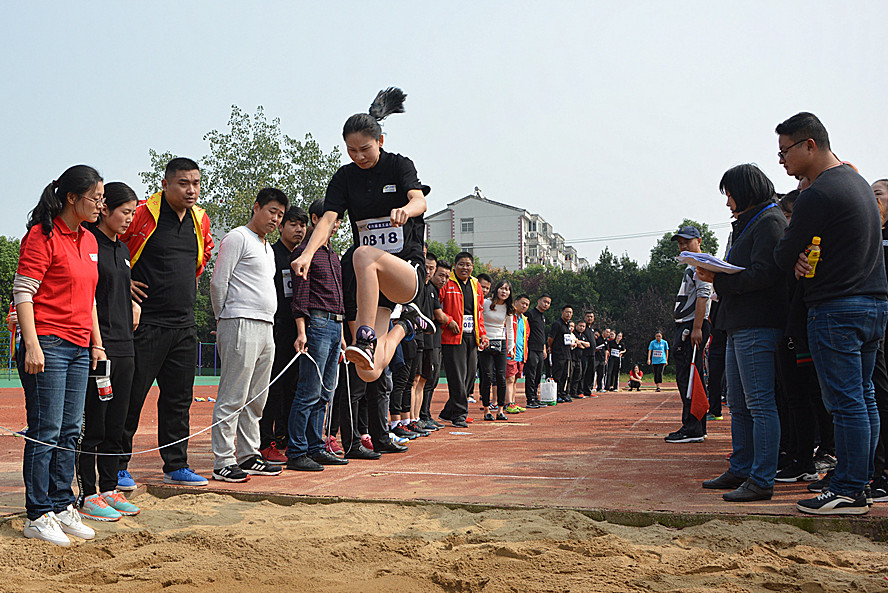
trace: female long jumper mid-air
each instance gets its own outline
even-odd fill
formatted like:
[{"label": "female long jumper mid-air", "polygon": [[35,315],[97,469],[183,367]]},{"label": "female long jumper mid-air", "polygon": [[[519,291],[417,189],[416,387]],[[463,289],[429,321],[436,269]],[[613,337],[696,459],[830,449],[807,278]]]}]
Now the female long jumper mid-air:
[{"label": "female long jumper mid-air", "polygon": [[353,263],[356,280],[357,311],[353,344],[346,349],[345,357],[356,366],[359,377],[367,382],[377,379],[389,363],[399,342],[415,332],[434,333],[434,324],[414,302],[422,293],[421,289],[425,282],[423,243],[424,224],[423,215],[427,208],[425,196],[430,190],[419,181],[414,164],[409,158],[382,150],[384,139],[379,122],[391,113],[401,113],[406,95],[398,88],[389,88],[379,92],[368,113],[354,114],[344,124],[343,137],[352,163],[342,166],[331,179],[325,197],[325,212],[302,255],[292,263],[293,273],[307,277],[311,259],[338,217],[348,210],[355,247]]}]

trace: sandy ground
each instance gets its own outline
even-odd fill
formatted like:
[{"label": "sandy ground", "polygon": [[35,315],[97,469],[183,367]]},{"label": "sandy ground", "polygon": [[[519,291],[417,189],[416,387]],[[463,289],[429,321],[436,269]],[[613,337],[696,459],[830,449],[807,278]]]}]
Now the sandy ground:
[{"label": "sandy ground", "polygon": [[805,592],[888,591],[888,546],[842,532],[817,536],[789,526],[757,522],[733,523],[717,521],[680,530],[657,526],[635,528],[593,521],[578,512],[558,510],[527,511],[491,510],[475,513],[435,506],[354,503],[281,505],[238,501],[224,495],[209,493],[160,499],[146,494],[134,499],[144,510],[139,516],[112,523],[90,523],[99,532],[95,541],[75,543],[67,549],[22,537],[23,519],[13,519],[0,526],[0,591],[31,592],[273,592],[353,593],[428,592],[469,593],[529,592],[570,593],[633,591],[694,593],[705,591],[733,592],[796,591]]}]

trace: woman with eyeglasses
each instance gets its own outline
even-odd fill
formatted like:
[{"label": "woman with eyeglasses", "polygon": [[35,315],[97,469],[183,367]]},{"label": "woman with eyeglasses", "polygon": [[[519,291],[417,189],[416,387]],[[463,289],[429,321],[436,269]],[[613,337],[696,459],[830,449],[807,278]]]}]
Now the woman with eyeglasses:
[{"label": "woman with eyeglasses", "polygon": [[19,261],[13,289],[22,340],[18,355],[25,372],[21,376],[25,397],[28,427],[24,452],[23,471],[27,517],[23,535],[64,546],[71,545],[67,534],[91,540],[96,532],[83,524],[75,503],[72,482],[75,472],[74,451],[81,428],[89,367],[106,358],[94,303],[98,276],[98,251],[96,239],[81,223],[96,221],[104,199],[103,179],[93,167],[78,165],[70,168],[45,188],[29,219],[28,231],[21,244]]}]

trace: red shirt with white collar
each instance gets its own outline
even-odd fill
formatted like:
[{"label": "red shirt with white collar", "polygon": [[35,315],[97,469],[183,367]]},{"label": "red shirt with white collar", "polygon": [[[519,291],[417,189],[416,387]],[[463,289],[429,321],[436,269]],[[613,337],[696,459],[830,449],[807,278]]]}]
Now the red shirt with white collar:
[{"label": "red shirt with white collar", "polygon": [[96,240],[92,233],[80,226],[73,232],[58,216],[54,221],[53,233],[48,237],[44,234],[42,225],[38,224],[31,228],[21,243],[17,274],[39,281],[40,285],[33,298],[36,335],[54,335],[82,347],[89,347],[92,330],[92,313],[98,277],[98,248]]}]

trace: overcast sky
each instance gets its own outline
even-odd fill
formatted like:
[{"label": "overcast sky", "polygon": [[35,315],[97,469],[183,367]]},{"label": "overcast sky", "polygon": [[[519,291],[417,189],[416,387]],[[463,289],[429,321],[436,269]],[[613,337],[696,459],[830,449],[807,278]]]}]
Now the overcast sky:
[{"label": "overcast sky", "polygon": [[[853,162],[869,181],[888,176],[888,2],[749,1],[745,2],[623,2],[223,2],[18,2],[5,5],[0,50],[0,159],[5,187],[0,197],[0,234],[19,237],[42,188],[71,164],[86,163],[97,167],[107,181],[123,180],[143,194],[137,173],[148,168],[148,148],[201,158],[208,151],[202,135],[213,129],[225,130],[232,103],[253,114],[259,104],[294,138],[311,132],[325,150],[342,145],[340,130],[347,116],[365,110],[379,89],[396,84],[407,92],[407,111],[386,120],[386,149],[412,157],[423,182],[431,185],[430,213],[480,187],[487,197],[539,213],[591,262],[605,245],[645,264],[657,237],[600,242],[589,239],[672,229],[685,217],[722,226],[730,218],[717,185],[725,169],[745,161],[759,164],[782,193],[796,185],[777,163],[775,125],[800,110],[815,112],[825,124],[838,157]],[[728,229],[718,231],[722,246]]]}]

